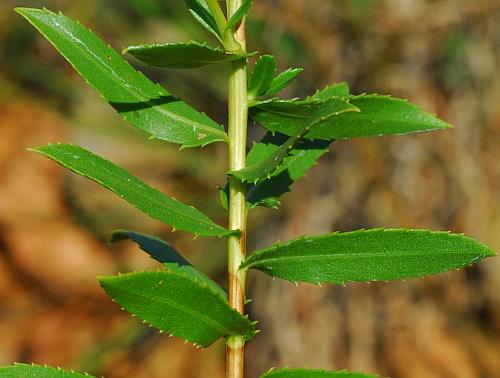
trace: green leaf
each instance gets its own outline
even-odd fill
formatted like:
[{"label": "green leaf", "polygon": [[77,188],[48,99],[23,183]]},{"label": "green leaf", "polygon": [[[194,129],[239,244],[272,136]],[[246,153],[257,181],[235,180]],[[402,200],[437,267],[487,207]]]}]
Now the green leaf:
[{"label": "green leaf", "polygon": [[301,128],[281,146],[273,152],[267,155],[254,153],[248,160],[248,166],[240,170],[227,173],[236,177],[243,181],[256,182],[263,179],[270,178],[270,175],[282,164],[284,159],[288,156],[294,147],[306,134],[312,130],[319,124],[332,117],[334,117],[346,112],[350,112],[359,111],[356,107],[337,98],[333,98],[319,105],[310,116],[302,120]]},{"label": "green leaf", "polygon": [[225,299],[209,285],[183,270],[172,265],[161,271],[150,271],[99,278],[100,283],[106,293],[128,311],[142,319],[147,323],[159,329],[204,347],[208,346],[221,337],[236,335],[242,336],[247,340],[253,338],[256,332],[254,323],[231,308]]},{"label": "green leaf", "polygon": [[277,76],[273,79],[269,86],[264,95],[273,95],[279,92],[291,84],[296,78],[303,70],[302,68],[298,68],[294,69],[288,69]]},{"label": "green leaf", "polygon": [[256,63],[252,72],[249,79],[248,86],[248,95],[250,99],[257,97],[266,93],[269,88],[275,74],[276,68],[276,63],[274,57],[270,55],[262,55]]},{"label": "green leaf", "polygon": [[240,22],[246,15],[249,11],[252,5],[253,0],[243,0],[243,2],[239,9],[232,15],[228,22],[228,24],[226,28],[228,30],[233,30]]},{"label": "green leaf", "polygon": [[184,0],[190,12],[196,20],[218,39],[218,40],[222,42],[222,34],[218,27],[214,17],[210,11],[208,6],[204,0]]},{"label": "green leaf", "polygon": [[330,122],[326,122],[313,130],[307,137],[325,139],[323,138],[346,139],[360,137],[366,137],[392,135],[403,135],[416,132],[421,132],[437,130],[451,127],[449,124],[411,104],[404,100],[393,98],[388,96],[368,95],[362,95],[350,98],[350,103],[359,108],[361,112],[356,114],[342,115],[337,118],[332,118]]},{"label": "green leaf", "polygon": [[347,370],[339,371],[329,371],[313,369],[293,369],[285,368],[283,369],[271,370],[265,374],[260,377],[263,378],[378,378],[374,375],[370,375],[362,373],[346,371]]},{"label": "green leaf", "polygon": [[152,82],[128,64],[121,56],[85,27],[62,14],[57,14],[47,10],[24,8],[16,8],[16,11],[29,21],[34,27],[38,29],[71,64],[84,79],[130,123],[138,128],[151,134],[151,137],[180,144],[184,147],[202,146],[219,141],[228,141],[223,127],[177,98],[160,86]]},{"label": "green leaf", "polygon": [[[248,207],[262,206],[276,208],[280,206],[279,197],[289,191],[290,186],[296,181],[300,179],[306,172],[316,164],[319,158],[328,152],[328,147],[331,141],[315,140],[303,140],[296,145],[277,170],[271,174],[270,178],[255,185],[251,183],[248,187],[247,194]],[[259,143],[254,144],[247,157],[248,162],[257,161],[268,155],[272,154],[285,142],[287,137],[279,133],[272,135],[269,131]]]},{"label": "green leaf", "polygon": [[199,271],[168,243],[162,239],[128,230],[118,230],[112,233],[111,243],[129,239],[138,244],[140,248],[154,259],[163,264],[168,268],[173,268],[185,271],[188,274],[202,282],[209,285],[225,299],[227,299],[227,294],[222,287],[203,273]]},{"label": "green leaf", "polygon": [[219,48],[213,47],[206,44],[201,44],[194,41],[189,43],[172,43],[134,46],[127,47],[124,52],[129,53],[137,59],[151,66],[166,68],[177,68],[181,69],[188,68],[194,68],[217,63],[228,62],[244,58],[244,56],[228,53]]},{"label": "green leaf", "polygon": [[227,236],[235,233],[216,224],[198,210],[167,196],[161,192],[139,180],[125,170],[102,158],[78,146],[67,144],[48,144],[50,145],[30,150],[48,157],[69,169],[100,184],[118,195],[141,211],[154,218],[170,225],[174,228],[205,236]]},{"label": "green leaf", "polygon": [[82,374],[71,371],[63,370],[59,368],[55,368],[47,366],[32,365],[17,363],[11,366],[0,367],[0,378],[92,378],[93,376],[86,374]]},{"label": "green leaf", "polygon": [[322,236],[304,237],[255,252],[243,262],[241,268],[251,268],[258,269],[269,275],[292,281],[302,281],[314,283],[328,282],[342,284],[349,281],[378,281],[397,280],[422,277],[468,266],[484,258],[495,255],[492,250],[472,239],[459,234],[421,230],[385,229],[374,229],[340,233],[334,233]]},{"label": "green leaf", "polygon": [[[311,139],[324,139],[328,140],[391,135],[402,135],[416,132],[431,131],[450,127],[450,125],[432,115],[424,112],[416,106],[408,103],[407,101],[386,96],[370,95],[362,95],[347,99],[351,104],[359,108],[360,113],[346,113],[336,117],[332,117],[319,124],[304,137]],[[253,119],[272,132],[279,132],[291,136],[295,135],[301,128],[301,119],[308,116],[318,105],[319,99],[314,96],[303,101],[291,100],[278,100],[256,103],[250,108],[250,113]]]},{"label": "green leaf", "polygon": [[318,91],[311,97],[318,100],[325,101],[333,97],[346,97],[350,96],[350,92],[348,84],[345,82],[340,82],[342,83],[337,83],[327,86],[323,89]]}]

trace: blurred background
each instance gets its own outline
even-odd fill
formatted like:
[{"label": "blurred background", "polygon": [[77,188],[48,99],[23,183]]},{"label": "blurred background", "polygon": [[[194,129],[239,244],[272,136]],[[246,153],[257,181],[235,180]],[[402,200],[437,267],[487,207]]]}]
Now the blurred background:
[{"label": "blurred background", "polygon": [[[177,146],[150,140],[125,122],[91,90],[49,44],[12,10],[16,6],[33,6],[59,10],[85,24],[118,50],[132,43],[211,39],[191,18],[182,0],[55,0],[39,1],[1,0],[0,9],[0,365],[21,362],[47,363],[111,378],[134,377],[224,377],[224,344],[220,342],[203,352],[146,327],[123,312],[103,294],[94,276],[157,267],[131,243],[107,244],[112,229],[128,228],[167,239],[202,270],[221,282],[225,282],[225,242],[203,238],[195,240],[187,233],[171,233],[167,227],[146,217],[99,186],[66,171],[54,163],[26,151],[27,147],[58,141],[75,142],[119,164],[160,189],[199,208],[223,225],[226,215],[219,205],[217,187],[223,185],[227,155],[223,144],[179,152]],[[457,0],[256,0],[249,22],[249,49],[276,55],[280,69],[303,66],[305,71],[285,95],[304,96],[329,83],[346,80],[354,93],[375,92],[406,98],[457,126],[453,129],[438,133],[337,142],[327,156],[283,198],[282,210],[258,209],[250,214],[249,250],[302,235],[376,227],[427,228],[465,233],[500,251],[500,2],[496,0],[461,1]],[[470,377],[500,378],[500,259],[494,258],[468,269],[417,281],[318,287],[274,281],[257,272],[249,276],[250,313],[262,331],[247,347],[247,376],[253,378],[274,366],[359,370],[397,378]],[[182,72],[158,70],[136,65],[150,77],[221,122],[225,122],[226,67],[217,66]],[[257,140],[263,130],[250,124],[250,137]]]}]

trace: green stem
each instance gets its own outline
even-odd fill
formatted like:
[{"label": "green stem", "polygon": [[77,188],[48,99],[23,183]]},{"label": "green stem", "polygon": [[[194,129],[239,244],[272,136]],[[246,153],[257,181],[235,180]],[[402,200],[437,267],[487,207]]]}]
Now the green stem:
[{"label": "green stem", "polygon": [[[247,208],[246,197],[247,185],[235,178],[230,176],[229,183],[229,228],[241,230],[241,236],[231,236],[228,241],[229,304],[243,315],[244,307],[246,272],[238,270],[246,254],[246,228]],[[229,96],[228,101],[229,120],[228,125],[229,147],[229,171],[239,170],[245,167],[248,111],[247,80],[247,63],[245,58],[232,63],[228,83]],[[244,348],[245,340],[241,337],[234,336],[227,339],[227,378],[244,378]],[[244,53],[246,50],[245,21],[232,36],[239,44]],[[227,0],[227,13],[229,17],[237,11],[241,5],[241,0]]]},{"label": "green stem", "polygon": [[223,32],[225,29],[227,25],[227,20],[219,4],[218,0],[206,0],[206,2],[211,12],[220,31]]}]

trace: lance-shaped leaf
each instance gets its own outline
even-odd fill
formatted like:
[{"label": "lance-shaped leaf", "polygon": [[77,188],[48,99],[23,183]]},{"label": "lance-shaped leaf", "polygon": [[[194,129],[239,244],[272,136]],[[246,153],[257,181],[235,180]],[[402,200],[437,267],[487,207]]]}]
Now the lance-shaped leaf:
[{"label": "lance-shaped leaf", "polygon": [[175,97],[159,85],[154,83],[133,68],[121,56],[87,28],[65,16],[44,9],[16,8],[17,12],[27,19],[34,27],[38,29],[71,64],[82,77],[131,124],[151,134],[151,137],[180,144],[184,147],[196,147],[219,141],[227,141],[227,136],[223,127]]},{"label": "lance-shaped leaf", "polygon": [[96,378],[88,374],[83,374],[75,372],[47,366],[32,365],[17,363],[11,366],[0,367],[0,378]]},{"label": "lance-shaped leaf", "polygon": [[273,369],[261,376],[261,378],[377,378],[377,376],[373,375],[356,372],[346,371],[348,370],[338,371],[328,371],[316,369],[293,369],[286,368],[282,369]]},{"label": "lance-shaped leaf", "polygon": [[228,62],[244,58],[245,56],[229,53],[219,48],[194,42],[188,43],[172,43],[134,46],[128,47],[123,51],[130,54],[142,62],[152,66],[163,68],[175,68],[179,69],[194,68],[217,63]]},{"label": "lance-shaped leaf", "polygon": [[288,156],[296,144],[308,133],[320,124],[331,118],[347,112],[352,112],[359,111],[356,107],[338,98],[333,98],[319,105],[310,116],[302,120],[301,128],[281,146],[273,152],[268,155],[253,153],[248,160],[248,166],[240,170],[227,173],[236,177],[243,181],[256,182],[263,179],[270,178],[270,175],[282,164],[284,159]]},{"label": "lance-shaped leaf", "polygon": [[274,57],[270,55],[262,55],[256,63],[250,76],[248,84],[248,95],[250,99],[252,99],[264,94],[265,94],[273,80],[275,74],[276,68],[276,63]]},{"label": "lance-shaped leaf", "polygon": [[337,83],[327,86],[323,89],[316,92],[311,98],[323,101],[325,101],[333,97],[346,97],[350,96],[350,92],[348,84],[345,82],[340,82],[342,83]]},{"label": "lance-shaped leaf", "polygon": [[234,29],[246,15],[249,11],[252,5],[253,0],[243,0],[242,4],[239,8],[230,18],[228,22],[228,24],[226,28],[228,30],[234,30]]},{"label": "lance-shaped leaf", "polygon": [[[247,199],[248,207],[262,206],[276,208],[280,206],[279,197],[288,192],[291,185],[305,175],[305,173],[315,165],[321,156],[327,153],[331,141],[317,140],[302,140],[293,149],[276,171],[272,173],[270,178],[255,184],[249,184],[247,192]],[[285,142],[287,137],[278,133],[274,135],[268,132],[259,143],[254,144],[247,157],[248,161],[258,161],[264,156],[272,154]]]},{"label": "lance-shaped leaf", "polygon": [[273,95],[279,92],[291,84],[296,78],[303,70],[302,68],[298,68],[292,69],[291,68],[281,73],[273,79],[269,86],[264,95]]},{"label": "lance-shaped leaf", "polygon": [[190,12],[196,20],[218,39],[220,41],[222,41],[222,34],[218,27],[214,17],[205,1],[206,0],[184,0]]},{"label": "lance-shaped leaf", "polygon": [[125,170],[102,158],[78,146],[67,144],[51,144],[49,145],[31,150],[50,158],[69,169],[100,184],[118,195],[141,211],[154,218],[172,226],[173,228],[204,236],[227,236],[234,233],[216,224],[198,210],[166,195],[136,178]]},{"label": "lance-shaped leaf", "polygon": [[291,281],[302,281],[314,283],[322,283],[327,282],[341,284],[350,281],[383,281],[422,277],[468,266],[484,258],[495,255],[492,250],[476,241],[459,234],[421,230],[387,229],[375,229],[341,233],[334,233],[322,236],[304,237],[282,244],[277,244],[269,248],[258,251],[245,260],[241,267],[258,269],[270,275]]},{"label": "lance-shaped leaf", "polygon": [[[394,98],[386,96],[370,95],[363,95],[349,98],[350,103],[360,109],[360,113],[350,113],[330,118],[318,125],[304,137],[311,139],[346,139],[358,137],[367,137],[391,135],[402,135],[411,133],[437,130],[450,127],[450,125],[404,100]],[[294,136],[300,128],[300,118],[306,116],[308,111],[317,106],[315,101],[321,101],[313,96],[303,101],[295,101],[277,100],[254,104],[250,113],[253,119],[272,132],[280,132],[287,135]]]},{"label": "lance-shaped leaf", "polygon": [[126,310],[142,319],[150,325],[203,347],[209,346],[219,338],[232,335],[242,336],[247,340],[252,339],[256,332],[254,323],[230,307],[226,299],[211,287],[197,277],[178,267],[171,265],[162,271],[150,271],[99,278],[100,284],[109,296]]},{"label": "lance-shaped leaf", "polygon": [[221,286],[197,269],[189,262],[167,242],[159,238],[128,230],[117,230],[112,233],[111,243],[129,239],[138,244],[140,248],[154,259],[168,267],[173,267],[185,271],[192,276],[205,284],[209,285],[224,298],[227,299],[227,294]]}]

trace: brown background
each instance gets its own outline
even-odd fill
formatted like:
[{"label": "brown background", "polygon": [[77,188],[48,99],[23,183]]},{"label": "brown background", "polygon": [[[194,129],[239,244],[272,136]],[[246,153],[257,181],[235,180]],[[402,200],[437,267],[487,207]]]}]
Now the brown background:
[{"label": "brown background", "polygon": [[[140,42],[204,39],[203,31],[191,21],[181,1],[132,0],[40,1],[1,1],[0,8],[0,366],[18,361],[59,365],[109,377],[223,377],[225,347],[220,342],[203,352],[161,335],[120,311],[101,291],[94,276],[156,267],[130,243],[107,245],[108,234],[115,228],[129,228],[167,238],[202,270],[224,283],[224,242],[204,238],[193,241],[189,234],[171,233],[163,225],[149,219],[98,186],[66,172],[49,161],[27,152],[24,148],[56,141],[70,141],[84,146],[121,165],[166,192],[195,205],[222,224],[226,217],[219,207],[216,187],[224,183],[226,153],[223,145],[179,152],[175,146],[150,141],[125,123],[93,93],[52,48],[12,11],[13,6],[28,5],[60,10],[86,24],[116,48]],[[298,65],[307,69],[286,94],[302,97],[329,83],[346,79],[354,92],[388,93],[411,100],[455,125],[454,129],[438,133],[336,142],[329,155],[284,197],[282,211],[259,209],[250,215],[250,250],[305,234],[374,227],[401,227],[443,229],[466,233],[500,251],[500,70],[500,2],[493,0],[464,1],[452,0],[418,1],[256,0],[249,26],[250,49],[276,54],[280,69]],[[253,378],[273,366],[311,367],[360,370],[397,378],[470,377],[500,378],[500,260],[494,258],[468,269],[421,280],[403,282],[316,287],[307,285],[294,286],[253,272],[249,279],[250,317],[260,320],[261,333],[248,347],[248,377]],[[147,75],[222,122],[225,117],[225,68],[212,67],[181,73],[141,67]],[[262,131],[252,124],[250,134],[255,139]]]}]

